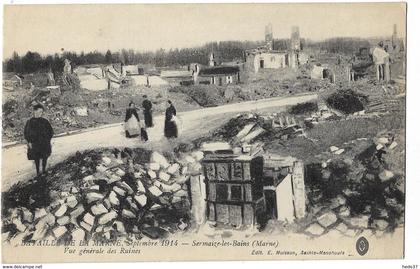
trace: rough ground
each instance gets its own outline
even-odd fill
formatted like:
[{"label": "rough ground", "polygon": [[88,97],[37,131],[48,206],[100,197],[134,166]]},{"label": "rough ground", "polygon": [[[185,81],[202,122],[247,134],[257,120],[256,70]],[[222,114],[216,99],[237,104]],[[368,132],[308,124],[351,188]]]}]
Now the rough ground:
[{"label": "rough ground", "polygon": [[136,239],[148,238],[153,239],[163,238],[172,233],[182,232],[191,226],[190,219],[190,177],[195,177],[200,170],[199,162],[203,156],[202,152],[194,152],[190,155],[176,156],[170,152],[165,152],[166,157],[160,153],[138,148],[131,149],[127,148],[120,148],[95,150],[78,153],[49,170],[47,175],[35,178],[31,181],[14,185],[10,190],[2,194],[2,239],[14,245],[22,242],[49,239],[64,243],[69,240],[94,240],[106,242],[119,238]]},{"label": "rough ground", "polygon": [[[234,145],[241,146],[242,142],[238,144],[237,134],[248,126],[255,125],[251,130],[264,129],[261,134],[249,141],[252,148],[262,148],[267,153],[296,157],[306,163],[306,174],[305,179],[308,213],[306,217],[293,224],[279,222],[274,220],[269,221],[264,231],[270,234],[274,233],[295,232],[302,233],[314,237],[332,233],[342,236],[353,237],[358,234],[381,236],[385,233],[392,232],[404,224],[405,162],[405,122],[404,105],[399,105],[397,111],[381,113],[358,113],[347,115],[331,110],[325,114],[309,112],[301,116],[284,113],[270,113],[246,114],[233,118],[220,128],[207,136],[196,140],[193,144],[198,145],[205,141],[228,141]],[[285,122],[285,117],[294,118],[298,126],[305,129],[303,134],[294,135],[295,129],[275,125],[280,118]],[[306,125],[309,116],[311,120],[317,119],[310,126]]]}]

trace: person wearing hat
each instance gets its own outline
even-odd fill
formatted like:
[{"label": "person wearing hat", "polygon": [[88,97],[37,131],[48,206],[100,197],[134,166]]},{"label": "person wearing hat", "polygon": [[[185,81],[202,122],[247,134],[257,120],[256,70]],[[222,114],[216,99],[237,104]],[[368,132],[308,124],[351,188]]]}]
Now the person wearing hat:
[{"label": "person wearing hat", "polygon": [[152,104],[150,100],[149,101],[147,95],[143,95],[144,100],[143,100],[142,104],[144,116],[144,119],[146,128],[148,128],[153,127],[153,123],[152,108]]},{"label": "person wearing hat", "polygon": [[33,108],[33,112],[34,116],[26,122],[24,130],[24,137],[28,144],[28,148],[27,155],[28,160],[34,160],[36,168],[37,175],[40,175],[40,165],[42,161],[42,173],[46,173],[47,161],[52,152],[51,145],[51,140],[54,133],[51,125],[49,121],[42,117],[44,111],[44,107],[40,104],[36,104]]}]

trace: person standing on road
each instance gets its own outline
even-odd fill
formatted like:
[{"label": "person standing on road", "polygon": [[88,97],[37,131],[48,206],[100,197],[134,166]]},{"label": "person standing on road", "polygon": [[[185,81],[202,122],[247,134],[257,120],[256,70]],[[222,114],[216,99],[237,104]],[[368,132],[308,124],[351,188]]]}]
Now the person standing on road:
[{"label": "person standing on road", "polygon": [[143,100],[142,104],[144,116],[144,119],[146,128],[154,127],[153,126],[152,107],[152,104],[150,100],[149,101],[147,95],[143,95],[144,100]]},{"label": "person standing on road", "polygon": [[137,111],[133,102],[129,102],[129,108],[127,108],[125,118],[125,133],[127,138],[131,138],[139,136],[140,132],[140,120]]},{"label": "person standing on road", "polygon": [[168,106],[166,110],[165,117],[164,134],[166,138],[174,138],[178,137],[178,128],[176,122],[176,110],[171,101],[169,99],[168,102]]},{"label": "person standing on road", "polygon": [[44,110],[44,106],[38,104],[33,107],[34,112],[34,116],[26,122],[24,130],[24,137],[28,144],[28,148],[27,155],[28,160],[34,160],[36,168],[37,175],[40,175],[40,164],[42,160],[42,173],[46,173],[47,161],[51,153],[51,140],[54,133],[51,125],[49,121],[42,117]]}]

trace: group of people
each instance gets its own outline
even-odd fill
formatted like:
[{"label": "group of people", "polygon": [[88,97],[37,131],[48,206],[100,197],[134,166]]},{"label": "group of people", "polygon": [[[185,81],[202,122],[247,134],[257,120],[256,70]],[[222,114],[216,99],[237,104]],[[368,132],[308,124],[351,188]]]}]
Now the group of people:
[{"label": "group of people", "polygon": [[[150,128],[154,126],[153,122],[152,109],[152,103],[144,94],[143,99],[142,106],[144,118],[144,128],[142,125],[135,106],[134,102],[130,102],[128,107],[126,111],[125,120],[125,133],[127,138],[131,138],[140,136],[142,140],[147,141],[148,139],[147,128]],[[168,99],[165,115],[164,136],[169,139],[178,137],[178,127],[176,121],[176,110],[171,101]]]},{"label": "group of people", "polygon": [[[41,175],[46,173],[47,163],[52,151],[51,142],[54,132],[52,127],[49,121],[43,117],[44,107],[40,104],[33,105],[33,117],[26,122],[24,129],[24,137],[27,142],[27,158],[34,161],[37,175]],[[142,104],[144,119],[144,128],[142,125],[134,103],[130,102],[129,107],[126,111],[125,122],[125,129],[126,137],[130,138],[140,136],[143,141],[147,141],[148,139],[147,128],[153,128],[152,103],[145,94]],[[176,110],[171,101],[168,99],[165,115],[164,136],[169,139],[178,137],[178,129],[176,115]]]}]

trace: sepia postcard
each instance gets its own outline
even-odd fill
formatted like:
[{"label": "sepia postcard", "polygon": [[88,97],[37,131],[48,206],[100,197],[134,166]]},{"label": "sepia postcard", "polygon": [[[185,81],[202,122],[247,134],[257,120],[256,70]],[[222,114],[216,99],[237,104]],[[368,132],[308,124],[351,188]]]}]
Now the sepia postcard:
[{"label": "sepia postcard", "polygon": [[400,259],[404,259],[406,152],[406,3],[386,3],[156,4],[134,4],[4,5],[3,25],[1,217],[2,262],[12,264],[29,263],[174,261]]}]

